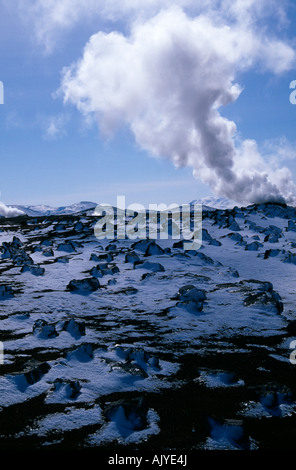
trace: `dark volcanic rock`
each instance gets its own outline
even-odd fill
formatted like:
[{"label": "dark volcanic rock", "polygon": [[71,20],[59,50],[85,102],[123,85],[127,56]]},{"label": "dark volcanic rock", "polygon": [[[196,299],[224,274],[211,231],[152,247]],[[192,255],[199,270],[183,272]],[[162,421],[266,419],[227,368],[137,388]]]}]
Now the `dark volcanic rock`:
[{"label": "dark volcanic rock", "polygon": [[57,246],[57,250],[60,251],[64,251],[70,253],[76,252],[76,250],[75,245],[71,242],[63,242],[65,243],[61,243]]},{"label": "dark volcanic rock", "polygon": [[64,396],[73,400],[77,398],[80,394],[81,386],[80,382],[76,380],[56,379],[54,383],[53,389],[53,393],[54,392],[61,394],[63,393]]},{"label": "dark volcanic rock", "polygon": [[130,252],[125,255],[125,262],[128,263],[133,263],[137,261],[140,261],[140,259],[138,255],[134,252]]},{"label": "dark volcanic rock", "polygon": [[21,270],[22,273],[29,272],[34,275],[37,276],[43,276],[45,273],[45,268],[38,266],[40,265],[28,264],[24,264],[24,265]]},{"label": "dark volcanic rock", "polygon": [[47,362],[43,362],[38,364],[34,366],[27,366],[24,373],[13,376],[15,382],[18,388],[21,392],[25,392],[28,387],[40,381],[45,374],[49,371],[51,367]]},{"label": "dark volcanic rock", "polygon": [[287,331],[292,335],[296,335],[296,320],[293,320],[289,322],[287,326]]},{"label": "dark volcanic rock", "polygon": [[192,313],[199,312],[203,310],[204,301],[206,300],[206,291],[199,289],[192,285],[185,285],[179,289],[178,293],[176,297],[178,301],[176,305],[178,307],[185,307],[185,309]]},{"label": "dark volcanic rock", "polygon": [[103,254],[97,255],[96,253],[92,253],[90,257],[90,261],[92,261],[99,262],[104,261],[108,263],[113,261],[113,258],[112,253]]},{"label": "dark volcanic rock", "polygon": [[84,293],[96,291],[100,286],[99,280],[94,277],[90,277],[92,278],[88,278],[79,280],[71,280],[67,287],[67,289],[71,291]]},{"label": "dark volcanic rock", "polygon": [[122,400],[115,402],[110,405],[106,406],[104,413],[107,420],[116,422],[119,426],[123,428],[121,430],[124,435],[128,435],[132,432],[146,429],[148,426],[147,418],[148,408],[142,397],[138,399]]},{"label": "dark volcanic rock", "polygon": [[255,242],[251,242],[251,243],[246,245],[245,250],[252,251],[256,251],[261,247],[263,247],[263,244],[257,241],[253,241]]},{"label": "dark volcanic rock", "polygon": [[63,330],[69,332],[73,337],[78,338],[85,334],[85,322],[75,320],[74,318],[69,319],[71,320],[66,320],[63,325]]},{"label": "dark volcanic rock", "polygon": [[92,360],[93,358],[93,353],[94,349],[92,344],[88,343],[87,343],[80,345],[80,346],[70,353],[68,353],[67,358],[70,359],[74,358],[78,360],[80,362],[88,362]]},{"label": "dark volcanic rock", "polygon": [[47,339],[48,338],[54,338],[58,335],[56,331],[55,326],[54,324],[48,324],[45,320],[41,319],[37,319],[39,320],[36,320],[33,326],[33,333],[37,335],[41,338]]},{"label": "dark volcanic rock", "polygon": [[148,246],[145,252],[145,256],[156,255],[160,255],[164,254],[164,250],[154,241],[151,241],[151,242]]},{"label": "dark volcanic rock", "polygon": [[141,269],[146,269],[153,272],[160,272],[165,271],[165,269],[160,263],[156,263],[145,261],[136,261],[134,264],[134,269],[143,268]]},{"label": "dark volcanic rock", "polygon": [[274,307],[277,313],[281,313],[283,310],[283,303],[281,298],[279,294],[272,290],[258,290],[257,292],[251,293],[247,295],[244,301],[244,305],[247,306],[255,305],[259,306],[268,306],[269,308],[272,306]]},{"label": "dark volcanic rock", "polygon": [[0,298],[2,298],[2,299],[6,297],[9,298],[9,297],[13,297],[13,290],[11,286],[7,285],[0,285]]}]

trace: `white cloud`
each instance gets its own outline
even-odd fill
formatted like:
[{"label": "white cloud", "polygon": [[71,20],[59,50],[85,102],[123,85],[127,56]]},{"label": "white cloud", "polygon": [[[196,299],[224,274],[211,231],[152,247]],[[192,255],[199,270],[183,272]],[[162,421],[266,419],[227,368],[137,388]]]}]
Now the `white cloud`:
[{"label": "white cloud", "polygon": [[[59,43],[61,36],[81,22],[87,21],[101,25],[105,22],[119,21],[130,24],[135,21],[147,19],[168,8],[175,7],[186,8],[193,16],[202,13],[210,16],[218,22],[225,19],[253,27],[257,21],[270,15],[276,18],[276,24],[281,25],[287,21],[285,10],[286,0],[280,2],[274,0],[155,0],[80,0],[16,0],[20,14],[25,21],[32,25],[38,42],[45,47],[46,52],[50,53]],[[1,0],[7,7],[15,8],[15,3],[10,0]]]},{"label": "white cloud", "polygon": [[5,203],[0,202],[0,216],[9,217],[14,217],[22,215],[24,215],[24,212],[18,209],[13,207],[9,207],[4,204]]},{"label": "white cloud", "polygon": [[[128,37],[118,32],[107,33],[100,32],[92,36],[86,46],[82,58],[76,63],[64,70],[61,88],[65,101],[74,103],[83,114],[97,116],[101,131],[106,135],[111,135],[122,124],[130,126],[138,144],[149,152],[159,157],[166,157],[172,160],[176,166],[193,166],[195,176],[211,185],[214,192],[241,203],[269,200],[291,200],[291,191],[295,190],[288,169],[270,171],[252,140],[236,145],[236,124],[220,115],[220,107],[237,100],[242,88],[234,81],[239,73],[259,66],[275,73],[281,73],[289,69],[295,62],[294,50],[282,41],[262,33],[248,21],[244,24],[240,22],[244,4],[237,0],[236,22],[231,19],[231,25],[224,20],[205,13],[192,18],[179,8],[170,8],[147,20],[136,20]],[[255,2],[249,0],[250,9],[255,8]]]},{"label": "white cloud", "polygon": [[52,140],[56,139],[61,136],[65,135],[66,131],[65,129],[66,125],[69,120],[69,119],[68,115],[61,113],[60,114],[47,117],[43,119],[43,127],[45,131],[44,136],[45,139]]},{"label": "white cloud", "polygon": [[296,147],[295,142],[289,142],[285,136],[281,137],[267,140],[263,142],[262,148],[262,152],[267,156],[270,161],[275,163],[275,164],[279,163],[288,162],[286,161],[296,160]]},{"label": "white cloud", "polygon": [[[43,45],[47,53],[51,53],[56,46],[61,36],[82,21],[95,21],[98,23],[101,21],[115,21],[129,18],[128,21],[133,17],[144,16],[154,14],[162,8],[175,4],[185,6],[193,3],[192,0],[145,0],[145,2],[137,0],[83,0],[17,0],[19,11],[25,22],[33,23],[36,37],[39,43]],[[4,0],[8,4],[10,0]]]}]

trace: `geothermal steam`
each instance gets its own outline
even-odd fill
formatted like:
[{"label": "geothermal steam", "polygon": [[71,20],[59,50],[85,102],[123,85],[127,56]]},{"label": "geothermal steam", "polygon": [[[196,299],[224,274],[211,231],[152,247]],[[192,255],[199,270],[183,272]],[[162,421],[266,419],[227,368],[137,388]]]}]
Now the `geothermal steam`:
[{"label": "geothermal steam", "polygon": [[13,207],[9,207],[4,204],[5,203],[0,202],[0,216],[9,217],[16,217],[22,215],[24,215],[24,212],[18,209]]},{"label": "geothermal steam", "polygon": [[262,33],[250,23],[232,19],[231,25],[210,15],[202,14],[192,18],[179,8],[175,7],[160,12],[152,18],[134,22],[129,37],[117,32],[93,34],[86,46],[81,60],[64,70],[61,88],[66,102],[73,102],[84,115],[94,115],[99,121],[100,131],[109,137],[122,125],[127,125],[132,131],[137,143],[151,154],[169,159],[177,166],[192,166],[195,177],[210,185],[214,193],[243,204],[270,201],[294,203],[295,188],[290,170],[273,165],[272,169],[260,152],[254,140],[239,140],[235,123],[223,116],[223,107],[238,99],[242,89],[238,83],[238,77],[248,70],[258,67],[279,74],[290,69],[295,59],[293,50],[282,41]]}]

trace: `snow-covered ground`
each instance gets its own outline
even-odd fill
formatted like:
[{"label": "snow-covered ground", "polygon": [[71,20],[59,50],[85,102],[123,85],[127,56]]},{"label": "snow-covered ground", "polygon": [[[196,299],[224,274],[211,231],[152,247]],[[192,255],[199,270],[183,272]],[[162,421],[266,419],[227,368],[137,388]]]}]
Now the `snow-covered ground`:
[{"label": "snow-covered ground", "polygon": [[0,340],[3,344],[4,362],[0,367],[0,448],[34,448],[41,447],[74,448],[127,446],[187,449],[251,449],[288,446],[295,440],[296,406],[295,366],[290,362],[290,344],[296,337],[295,298],[296,248],[296,210],[274,204],[224,210],[209,210],[203,212],[203,244],[198,251],[185,251],[177,240],[97,240],[94,234],[95,218],[87,214],[2,219],[0,227]]}]

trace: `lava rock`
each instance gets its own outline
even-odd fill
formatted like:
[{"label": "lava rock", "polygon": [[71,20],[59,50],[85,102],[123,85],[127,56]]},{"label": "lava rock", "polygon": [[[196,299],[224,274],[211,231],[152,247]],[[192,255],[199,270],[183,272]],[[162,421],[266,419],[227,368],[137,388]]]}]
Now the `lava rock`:
[{"label": "lava rock", "polygon": [[11,243],[13,247],[17,248],[21,248],[23,245],[23,244],[20,239],[15,236],[14,235],[13,239],[12,243]]},{"label": "lava rock", "polygon": [[256,305],[260,307],[261,306],[273,306],[275,309],[276,313],[280,313],[283,312],[283,305],[282,300],[280,296],[277,292],[273,291],[266,291],[262,290],[262,291],[258,290],[257,292],[248,294],[244,301],[244,305],[249,306]]},{"label": "lava rock", "polygon": [[177,298],[182,301],[194,301],[198,302],[207,300],[206,299],[206,293],[204,290],[198,289],[194,286],[192,285],[185,285],[179,289],[179,291],[177,295]]},{"label": "lava rock", "polygon": [[214,246],[221,246],[222,244],[220,241],[213,239],[209,242],[209,245]]},{"label": "lava rock", "polygon": [[237,233],[230,232],[232,233],[227,234],[227,237],[236,242],[240,242],[239,243],[243,242],[243,238],[241,234]]},{"label": "lava rock", "polygon": [[145,256],[158,255],[160,255],[164,254],[164,250],[154,241],[151,241],[148,246],[145,252]]},{"label": "lava rock", "polygon": [[119,272],[119,268],[116,265],[112,266],[108,266],[108,264],[106,263],[101,263],[91,269],[90,273],[92,276],[101,278],[102,277],[105,275],[113,275]]},{"label": "lava rock", "polygon": [[186,285],[179,289],[177,296],[178,301],[176,306],[184,308],[191,313],[197,313],[203,310],[204,301],[206,300],[206,295],[205,291],[197,289],[194,285]]},{"label": "lava rock", "polygon": [[13,297],[13,290],[11,286],[7,285],[0,285],[0,298],[6,298],[4,297],[10,298],[8,297]]},{"label": "lava rock", "polygon": [[143,398],[135,398],[137,399],[124,400],[120,400],[109,405],[107,405],[104,411],[104,414],[107,420],[110,421],[116,422],[118,427],[123,429],[123,433],[127,435],[135,431],[140,431],[146,429],[148,426],[147,416],[148,412],[148,408]]},{"label": "lava rock", "polygon": [[154,244],[152,243],[154,242],[147,239],[143,239],[145,240],[141,240],[132,244],[131,246],[134,250],[138,250],[145,253],[151,243]]},{"label": "lava rock", "polygon": [[111,253],[104,254],[98,255],[96,253],[92,253],[90,257],[90,261],[92,261],[99,262],[104,261],[108,263],[113,261],[113,257]]},{"label": "lava rock", "polygon": [[41,380],[44,375],[51,369],[50,365],[46,362],[40,363],[32,367],[32,365],[28,365],[24,373],[13,376],[14,381],[21,392],[25,392],[28,386],[33,385]]},{"label": "lava rock", "polygon": [[288,323],[287,328],[286,328],[289,333],[289,334],[294,335],[296,335],[296,320],[293,320]]},{"label": "lava rock", "polygon": [[51,248],[47,248],[43,251],[43,255],[47,257],[51,257],[54,256],[54,253],[52,249]]},{"label": "lava rock", "polygon": [[58,394],[61,398],[61,399],[66,398],[68,398],[72,400],[76,399],[80,393],[81,388],[81,384],[78,380],[74,380],[56,379],[54,383],[53,390],[54,393]]},{"label": "lava rock", "polygon": [[209,233],[207,229],[203,228],[202,229],[202,240],[205,241],[212,241],[212,237]]},{"label": "lava rock", "polygon": [[123,363],[119,362],[111,365],[111,371],[119,371],[124,372],[131,375],[137,376],[143,378],[148,378],[148,375],[139,365],[131,363]]},{"label": "lava rock", "polygon": [[48,324],[45,320],[41,319],[37,319],[39,320],[36,320],[33,326],[33,333],[39,337],[40,338],[46,339],[50,338],[54,338],[59,334],[56,332],[55,325],[53,324]]},{"label": "lava rock", "polygon": [[63,243],[60,243],[57,247],[57,251],[64,251],[70,253],[76,252],[76,249],[73,243],[71,242],[67,242]]},{"label": "lava rock", "polygon": [[140,268],[149,270],[153,272],[161,272],[165,271],[165,268],[160,263],[156,263],[145,261],[136,261],[134,264],[134,269],[138,269]]},{"label": "lava rock", "polygon": [[270,250],[266,250],[264,254],[264,259],[268,259],[268,258],[277,256],[280,252],[280,250],[278,249],[268,249]]},{"label": "lava rock", "polygon": [[85,322],[75,320],[75,319],[72,318],[64,322],[62,330],[69,332],[72,336],[76,338],[80,338],[83,335],[85,335]]},{"label": "lava rock", "polygon": [[79,280],[71,280],[67,286],[67,289],[71,291],[78,292],[86,292],[84,293],[96,291],[100,286],[99,280],[94,277],[89,277],[91,278],[87,278]]},{"label": "lava rock", "polygon": [[251,242],[251,243],[246,245],[245,250],[250,251],[258,251],[259,248],[264,246],[263,245],[263,244],[257,241],[253,241],[255,242]]},{"label": "lava rock", "polygon": [[283,259],[283,262],[286,263],[296,264],[296,254],[294,253],[292,253],[288,251],[288,252],[287,256]]},{"label": "lava rock", "polygon": [[89,343],[85,343],[80,346],[76,349],[70,353],[68,353],[67,358],[70,359],[74,358],[78,360],[80,362],[88,362],[93,359],[93,346]]},{"label": "lava rock", "polygon": [[137,261],[140,261],[140,259],[138,255],[134,252],[130,252],[125,255],[125,262],[128,263],[133,263]]},{"label": "lava rock", "polygon": [[38,266],[40,265],[28,264],[24,264],[24,265],[21,270],[22,273],[29,272],[34,275],[37,276],[43,276],[45,273],[45,268]]},{"label": "lava rock", "polygon": [[116,251],[117,247],[115,244],[110,244],[106,246],[105,250],[108,251]]}]

